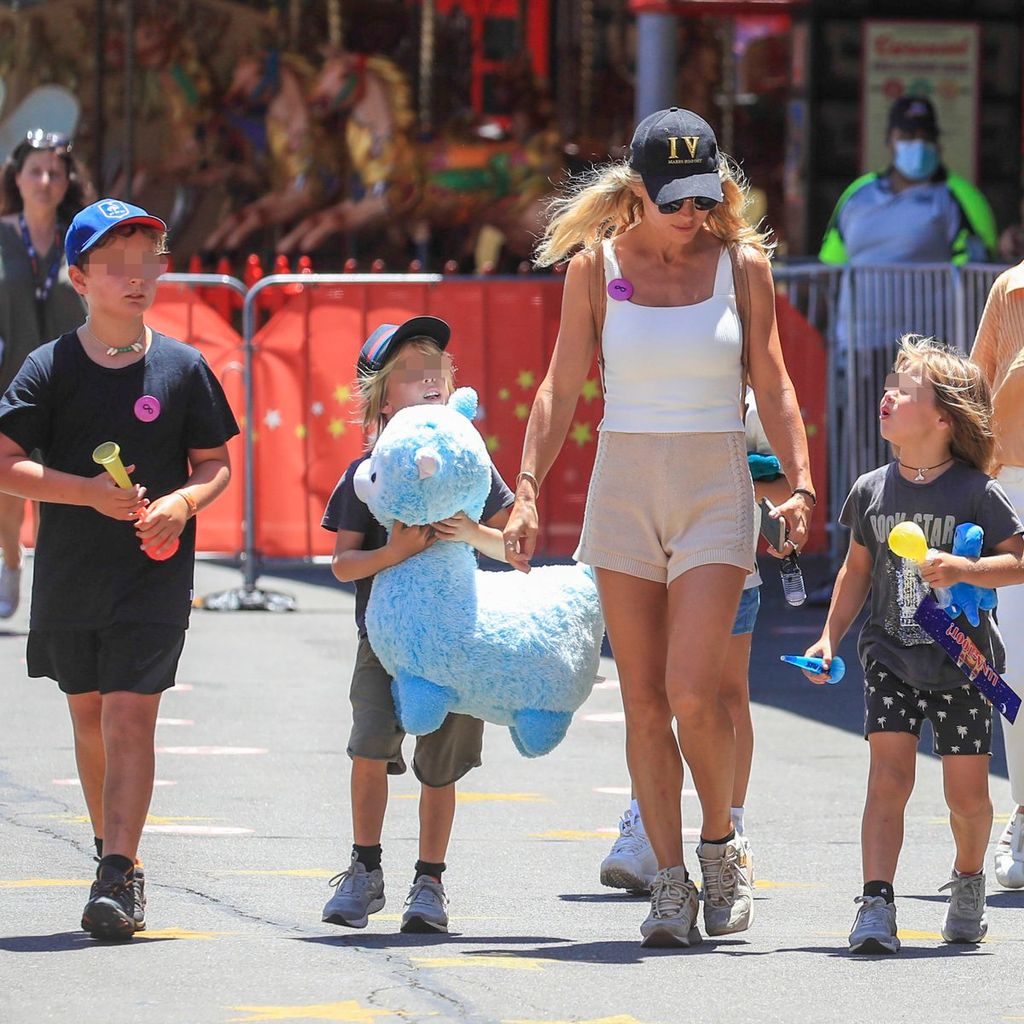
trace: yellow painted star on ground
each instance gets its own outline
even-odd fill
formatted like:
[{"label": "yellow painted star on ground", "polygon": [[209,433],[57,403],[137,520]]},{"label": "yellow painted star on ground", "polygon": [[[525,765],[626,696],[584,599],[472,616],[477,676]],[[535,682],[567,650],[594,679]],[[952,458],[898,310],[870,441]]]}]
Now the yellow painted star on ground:
[{"label": "yellow painted star on ground", "polygon": [[356,1022],[356,1024],[371,1024],[377,1018],[386,1017],[405,1016],[404,1013],[365,1007],[353,1000],[332,1003],[302,1006],[232,1006],[232,1010],[250,1014],[250,1016],[231,1018],[231,1021],[241,1024],[253,1024],[259,1022],[301,1020],[314,1020],[344,1022]]},{"label": "yellow painted star on ground", "polygon": [[302,440],[306,438],[308,432],[306,425],[299,423],[295,428],[295,434],[298,439]]},{"label": "yellow painted star on ground", "polygon": [[498,393],[498,397],[500,400],[505,401],[509,399],[511,394],[509,388],[501,388]]},{"label": "yellow painted star on ground", "polygon": [[517,376],[516,380],[519,387],[523,389],[528,389],[534,386],[535,382],[535,373],[531,370],[522,370]]},{"label": "yellow painted star on ground", "polygon": [[574,425],[570,434],[571,439],[580,447],[593,442],[593,436],[591,426],[589,423],[576,422]]},{"label": "yellow painted star on ground", "polygon": [[338,438],[346,432],[346,426],[343,420],[339,419],[332,419],[329,424],[328,431],[336,440]]},{"label": "yellow painted star on ground", "polygon": [[345,385],[338,385],[335,389],[333,394],[336,401],[341,404],[346,404],[349,400],[351,396],[351,391],[349,387]]},{"label": "yellow painted star on ground", "polygon": [[599,382],[595,379],[586,379],[581,389],[580,396],[588,403],[600,396],[601,392]]},{"label": "yellow painted star on ground", "polygon": [[526,419],[529,414],[529,406],[524,403],[518,403],[515,408],[514,413],[517,419],[523,420]]},{"label": "yellow painted star on ground", "polygon": [[486,444],[488,451],[492,453],[497,451],[500,446],[500,438],[496,435],[489,435],[486,439]]}]

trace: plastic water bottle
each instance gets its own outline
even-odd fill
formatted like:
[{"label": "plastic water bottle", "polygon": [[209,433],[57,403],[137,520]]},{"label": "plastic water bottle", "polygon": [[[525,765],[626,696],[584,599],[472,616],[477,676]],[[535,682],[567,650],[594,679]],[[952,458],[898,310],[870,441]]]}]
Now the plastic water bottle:
[{"label": "plastic water bottle", "polygon": [[783,557],[780,566],[780,573],[783,591],[786,600],[789,605],[795,607],[801,606],[806,600],[806,592],[803,577],[798,558],[794,553]]}]

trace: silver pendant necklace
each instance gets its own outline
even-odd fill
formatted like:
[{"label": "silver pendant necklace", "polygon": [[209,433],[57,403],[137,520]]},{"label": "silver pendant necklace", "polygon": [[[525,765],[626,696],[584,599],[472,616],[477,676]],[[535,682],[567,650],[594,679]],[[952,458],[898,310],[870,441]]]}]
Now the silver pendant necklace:
[{"label": "silver pendant necklace", "polygon": [[917,475],[913,478],[914,482],[925,482],[925,473],[943,466],[955,460],[951,457],[938,464],[927,467],[912,467],[905,464],[898,460],[898,464],[903,468],[908,470],[915,471]]},{"label": "silver pendant necklace", "polygon": [[136,340],[126,346],[107,346],[95,333],[92,329],[89,320],[83,324],[83,328],[89,335],[94,342],[101,346],[106,346],[106,354],[109,356],[116,356],[131,353],[139,353],[143,351],[146,332],[145,325]]}]

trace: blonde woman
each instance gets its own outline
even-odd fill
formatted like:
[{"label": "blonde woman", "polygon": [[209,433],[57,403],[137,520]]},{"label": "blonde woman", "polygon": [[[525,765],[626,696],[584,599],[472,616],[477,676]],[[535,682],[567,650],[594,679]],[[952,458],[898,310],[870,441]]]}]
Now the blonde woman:
[{"label": "blonde woman", "polygon": [[[374,574],[420,553],[438,540],[460,540],[495,558],[503,558],[502,529],[513,497],[496,470],[492,470],[492,484],[479,525],[464,514],[429,526],[407,526],[396,522],[389,535],[355,494],[353,483],[357,469],[369,456],[368,452],[353,462],[340,479],[323,516],[322,527],[336,533],[332,570],[339,581],[356,583],[355,613],[359,644],[351,683],[352,727],[347,750],[352,761],[351,796],[354,841],[349,866],[330,881],[336,890],[323,909],[323,922],[360,929],[385,905],[381,839],[388,796],[388,776],[406,772],[402,751],[404,737],[392,700],[391,681],[367,639],[365,616]],[[465,715],[449,714],[436,732],[417,737],[412,767],[421,784],[419,854],[400,929],[404,932],[448,932],[448,900],[442,880],[455,811],[455,782],[481,763],[483,722]],[[382,324],[365,340],[358,361],[358,385],[364,428],[371,445],[394,413],[409,406],[446,403],[454,387],[454,370],[446,350],[450,336],[449,324],[435,317],[419,316],[400,325]]]},{"label": "blonde woman", "polygon": [[[903,842],[905,808],[914,787],[917,750],[924,719],[931,723],[934,753],[942,759],[943,786],[956,853],[949,879],[938,890],[951,893],[941,931],[947,943],[978,943],[986,936],[984,860],[993,821],[988,779],[993,707],[913,618],[929,589],[965,582],[987,588],[1024,583],[1024,530],[1005,491],[986,475],[993,459],[990,389],[978,366],[933,339],[908,334],[903,341],[879,403],[880,433],[896,453],[893,461],[857,478],[839,519],[851,532],[848,554],[839,572],[822,636],[806,653],[824,658],[826,673],[835,651],[870,596],[869,615],[857,642],[865,680],[864,734],[871,754],[861,833],[863,888],[849,942],[850,953],[890,954],[898,951],[894,879]],[[891,525],[905,520],[921,524],[932,552],[921,569],[889,552],[887,541]],[[1004,646],[990,612],[984,610],[976,628],[961,618],[956,621],[998,672],[1003,670]],[[950,554],[957,525],[972,522],[984,529],[983,557],[972,559]]]},{"label": "blonde woman", "polygon": [[[1024,262],[999,275],[992,288],[978,330],[971,357],[980,367],[993,391],[992,428],[996,444],[995,475],[1014,505],[1018,515],[1024,520]],[[1024,715],[1012,726],[1001,717],[1011,795],[1015,805],[1008,822],[996,845],[994,858],[995,878],[1002,887],[1017,889],[1024,888]],[[1019,626],[1024,622],[1024,587],[1000,592],[998,614],[1001,623],[1019,628],[1007,628],[1004,635],[1007,651],[1007,681],[1019,694],[1024,691],[1024,631]]]},{"label": "blonde woman", "polygon": [[530,414],[513,511],[504,532],[510,563],[527,572],[538,532],[537,496],[566,436],[581,387],[597,354],[604,368],[605,411],[577,558],[595,567],[608,633],[615,654],[626,718],[627,760],[646,832],[657,859],[649,915],[640,928],[645,945],[686,946],[699,941],[697,890],[683,863],[681,814],[682,756],[690,767],[702,809],[700,859],[705,897],[704,924],[711,936],[748,929],[754,912],[749,867],[730,820],[736,738],[721,689],[726,653],[744,581],[753,568],[753,490],[747,466],[741,406],[744,367],[754,389],[765,431],[795,491],[779,508],[790,529],[787,551],[803,544],[815,501],[803,424],[781,352],[774,311],[774,292],[764,236],[745,225],[743,187],[707,123],[690,111],[674,108],[644,118],[634,133],[628,162],[609,165],[554,204],[536,262],[551,266],[584,247],[568,264],[557,344]]}]

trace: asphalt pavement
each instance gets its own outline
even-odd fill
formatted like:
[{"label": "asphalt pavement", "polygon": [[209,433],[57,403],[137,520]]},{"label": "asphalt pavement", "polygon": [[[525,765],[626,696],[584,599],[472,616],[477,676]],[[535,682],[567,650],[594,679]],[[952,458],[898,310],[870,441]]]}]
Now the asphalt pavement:
[{"label": "asphalt pavement", "polygon": [[[977,946],[948,947],[939,936],[952,851],[937,759],[922,752],[896,888],[903,950],[896,958],[850,956],[845,945],[860,888],[859,827],[867,765],[859,671],[851,640],[842,651],[851,668],[839,685],[816,687],[777,660],[780,653],[801,653],[821,627],[823,608],[786,609],[776,577],[768,571],[751,677],[757,745],[746,819],[757,873],[756,919],[751,931],[682,951],[642,950],[638,933],[646,902],[600,887],[597,873],[628,797],[620,698],[612,659],[559,749],[530,761],[516,753],[505,729],[487,726],[483,766],[463,780],[445,880],[453,904],[449,936],[401,935],[398,924],[416,856],[416,784],[411,774],[393,780],[383,845],[388,904],[361,932],[320,923],[330,877],[347,865],[350,847],[347,689],[355,648],[352,595],[334,583],[326,567],[262,578],[260,585],[296,596],[298,612],[194,612],[177,687],[164,696],[158,730],[157,786],[144,838],[149,929],[127,945],[100,945],[77,929],[94,865],[65,704],[54,683],[25,676],[26,607],[0,626],[0,891],[0,1022],[216,1024],[280,1021],[674,1024],[678,1022],[979,1022],[1024,1020],[1024,896],[988,883],[989,939]],[[239,572],[230,566],[201,563],[196,591],[203,595],[238,584]],[[994,838],[1005,823],[1010,801],[1001,749],[993,760]],[[697,803],[690,791],[683,796],[688,862],[696,867]]]}]

